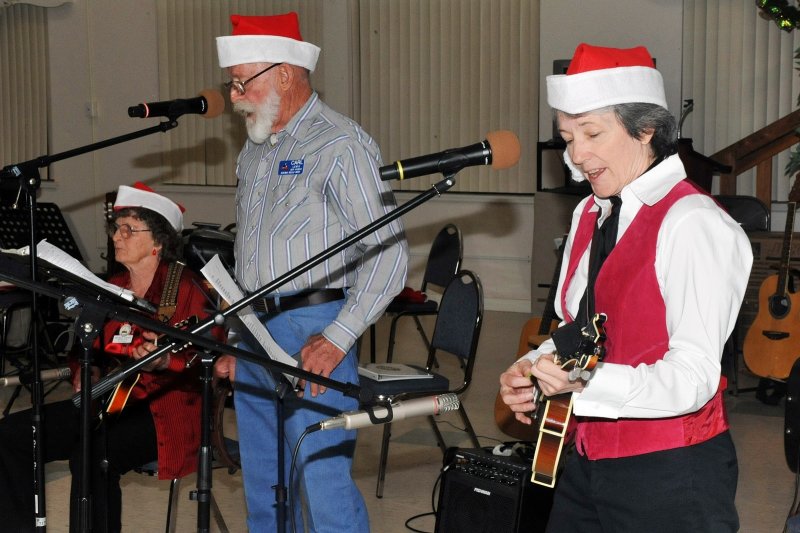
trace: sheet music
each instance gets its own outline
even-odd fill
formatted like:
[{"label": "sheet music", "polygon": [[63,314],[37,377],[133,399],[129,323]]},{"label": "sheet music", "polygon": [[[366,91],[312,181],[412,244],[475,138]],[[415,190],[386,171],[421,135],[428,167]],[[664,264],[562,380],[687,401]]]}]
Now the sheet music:
[{"label": "sheet music", "polygon": [[[54,266],[71,273],[93,284],[130,302],[134,302],[135,298],[133,292],[102,280],[93,273],[79,261],[56,246],[51,244],[44,239],[37,244],[37,257],[46,261]],[[26,246],[18,249],[2,249],[1,252],[25,256],[30,256],[30,246]]]},{"label": "sheet music", "polygon": [[[266,328],[258,318],[250,305],[238,311],[237,315],[259,343],[263,347],[270,358],[279,362],[296,367],[300,365],[298,361],[287,354],[274,340]],[[214,256],[200,271],[221,297],[231,304],[243,299],[244,295],[240,288],[228,273],[218,255]],[[296,376],[284,374],[294,387],[298,380]]]}]

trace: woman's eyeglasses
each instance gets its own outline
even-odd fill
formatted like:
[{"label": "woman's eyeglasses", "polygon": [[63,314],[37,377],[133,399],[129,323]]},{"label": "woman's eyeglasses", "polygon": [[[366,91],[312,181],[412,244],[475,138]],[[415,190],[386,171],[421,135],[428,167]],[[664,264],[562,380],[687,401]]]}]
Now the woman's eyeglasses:
[{"label": "woman's eyeglasses", "polygon": [[251,77],[244,81],[236,80],[232,80],[225,83],[225,88],[229,91],[234,87],[239,94],[239,95],[244,96],[246,92],[245,86],[253,80],[272,69],[282,64],[283,63],[275,63]]},{"label": "woman's eyeglasses", "polygon": [[107,225],[106,231],[109,236],[113,238],[115,234],[119,231],[120,235],[123,239],[127,239],[131,237],[134,233],[145,232],[149,232],[153,230],[147,229],[134,229],[128,224],[121,224],[111,223]]}]

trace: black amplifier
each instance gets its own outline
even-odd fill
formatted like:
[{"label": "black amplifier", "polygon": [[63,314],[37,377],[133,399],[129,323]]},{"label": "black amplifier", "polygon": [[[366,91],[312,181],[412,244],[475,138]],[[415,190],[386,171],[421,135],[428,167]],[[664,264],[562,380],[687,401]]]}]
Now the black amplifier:
[{"label": "black amplifier", "polygon": [[476,449],[451,449],[445,455],[444,470],[436,517],[436,533],[537,533],[544,532],[552,503],[553,489],[530,483],[531,461],[518,455],[504,456],[493,455],[492,450]]}]

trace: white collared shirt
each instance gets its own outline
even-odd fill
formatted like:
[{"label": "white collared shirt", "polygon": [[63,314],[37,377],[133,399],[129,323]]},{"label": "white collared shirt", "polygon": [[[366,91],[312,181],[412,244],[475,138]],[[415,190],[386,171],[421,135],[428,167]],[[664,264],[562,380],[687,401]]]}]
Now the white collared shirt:
[{"label": "white collared shirt", "polygon": [[[620,364],[600,363],[583,391],[574,394],[574,411],[576,415],[609,418],[661,418],[694,412],[705,404],[716,392],[719,384],[721,355],[726,340],[733,330],[746,289],[752,264],[752,249],[748,238],[736,222],[706,195],[691,195],[677,201],[666,215],[658,234],[655,269],[659,287],[665,303],[669,348],[663,359],[651,365],[643,364],[636,367]],[[673,155],[626,186],[621,192],[622,202],[617,240],[625,233],[641,207],[658,203],[686,174],[678,155]],[[587,283],[589,252],[587,247],[567,292],[566,303],[569,313],[575,316]],[[591,210],[603,209],[600,224],[608,214],[611,201],[591,196],[581,201],[573,213],[571,231],[565,244],[564,257],[569,258],[578,221],[586,203],[593,200],[596,204]],[[541,354],[554,352],[554,344],[549,340],[525,357],[534,360]],[[560,300],[568,261],[564,261],[559,278],[556,303],[557,313],[561,316]]]}]

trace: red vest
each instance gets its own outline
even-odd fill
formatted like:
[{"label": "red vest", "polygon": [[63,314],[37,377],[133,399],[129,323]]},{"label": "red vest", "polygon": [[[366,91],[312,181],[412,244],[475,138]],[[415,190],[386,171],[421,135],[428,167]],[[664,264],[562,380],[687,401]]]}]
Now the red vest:
[{"label": "red vest", "polygon": [[[666,310],[656,276],[655,266],[657,236],[665,215],[677,200],[699,192],[689,183],[684,181],[677,184],[664,199],[653,206],[644,205],[604,263],[596,280],[595,311],[606,313],[608,317],[605,326],[607,336],[605,362],[635,366],[642,364],[651,365],[662,359],[669,348],[669,339],[666,327]],[[705,441],[728,429],[728,422],[722,399],[726,381],[722,378],[716,394],[698,411],[685,415],[655,419],[608,419],[576,416],[576,444],[579,452],[591,459],[626,457],[691,445]],[[565,295],[574,275],[580,258],[588,248],[596,223],[596,216],[588,212],[593,203],[589,200],[581,217],[575,236],[561,299],[562,308],[566,317]]]}]

